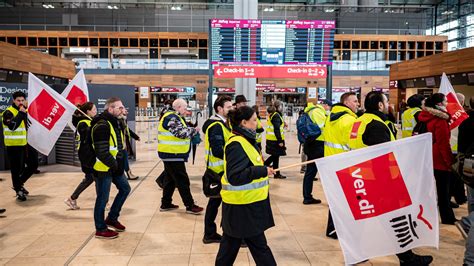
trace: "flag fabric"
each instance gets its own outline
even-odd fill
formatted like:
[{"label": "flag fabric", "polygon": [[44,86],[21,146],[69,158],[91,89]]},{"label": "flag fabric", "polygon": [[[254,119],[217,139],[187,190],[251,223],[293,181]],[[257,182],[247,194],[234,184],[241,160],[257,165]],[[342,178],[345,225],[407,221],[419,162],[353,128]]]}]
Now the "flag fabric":
[{"label": "flag fabric", "polygon": [[89,101],[89,94],[87,84],[87,82],[85,78],[84,71],[81,69],[76,75],[73,79],[68,85],[62,93],[61,95],[69,101],[74,105],[77,106],[77,104],[82,104],[88,101]]},{"label": "flag fabric", "polygon": [[450,126],[451,130],[459,126],[464,120],[468,118],[468,115],[457,99],[456,93],[454,90],[445,73],[443,73],[439,90],[440,93],[442,93],[446,96],[448,104],[447,107],[447,112],[451,115]]},{"label": "flag fabric", "polygon": [[28,82],[28,125],[28,144],[43,154],[48,155],[54,146],[57,140],[68,122],[76,109],[76,107],[58,93],[51,88],[31,73],[29,73]]},{"label": "flag fabric", "polygon": [[416,136],[348,152],[319,159],[316,162],[324,190],[333,219],[346,264],[354,264],[370,258],[400,253],[416,247],[425,246],[439,247],[439,229],[436,188],[434,178],[432,156],[432,136],[430,132]]}]

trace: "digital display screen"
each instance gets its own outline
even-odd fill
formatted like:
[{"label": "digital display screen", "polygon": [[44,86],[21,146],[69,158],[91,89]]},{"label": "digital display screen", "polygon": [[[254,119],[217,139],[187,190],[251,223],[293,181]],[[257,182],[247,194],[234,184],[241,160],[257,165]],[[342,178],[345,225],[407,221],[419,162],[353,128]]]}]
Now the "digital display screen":
[{"label": "digital display screen", "polygon": [[429,87],[435,87],[436,85],[435,78],[433,77],[427,77],[426,79],[425,77],[426,86]]},{"label": "digital display screen", "polygon": [[332,64],[335,28],[335,21],[315,20],[248,20],[226,19],[210,19],[211,64],[235,64],[258,65],[302,65],[325,64]]}]

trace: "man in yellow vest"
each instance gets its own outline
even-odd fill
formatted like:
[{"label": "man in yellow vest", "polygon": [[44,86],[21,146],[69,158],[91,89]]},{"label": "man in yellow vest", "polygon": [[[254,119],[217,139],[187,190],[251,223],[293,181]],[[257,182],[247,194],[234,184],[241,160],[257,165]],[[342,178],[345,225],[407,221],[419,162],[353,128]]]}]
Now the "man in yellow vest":
[{"label": "man in yellow vest", "polygon": [[206,209],[204,221],[204,236],[202,240],[204,244],[215,243],[219,243],[222,237],[217,231],[217,227],[215,221],[218,213],[218,209],[221,204],[222,200],[220,193],[221,184],[220,180],[224,172],[224,147],[227,141],[230,137],[231,133],[227,120],[229,111],[233,109],[231,96],[221,95],[216,100],[213,107],[216,114],[212,116],[203,124],[203,132],[205,132],[205,147],[206,171],[202,180],[207,179],[203,183],[205,195],[209,197],[209,200]]},{"label": "man in yellow vest", "polygon": [[412,132],[418,121],[418,116],[421,111],[422,102],[424,98],[421,94],[416,94],[411,96],[407,99],[407,104],[409,108],[402,113],[402,138],[404,138],[412,136]]},{"label": "man in yellow vest", "polygon": [[[307,155],[307,160],[313,160],[324,156],[324,145],[323,130],[327,115],[326,114],[327,110],[321,105],[308,104],[308,105],[303,112],[307,113],[312,122],[318,126],[321,131],[321,135],[314,137],[306,137],[303,148],[304,153]],[[312,194],[313,186],[313,182],[316,176],[317,172],[317,167],[315,163],[312,163],[307,165],[307,166],[303,180],[303,204],[307,205],[312,204],[320,204],[322,200],[314,198]],[[331,108],[329,104],[326,104],[327,108]]]},{"label": "man in yellow vest", "polygon": [[[329,115],[326,120],[323,131],[324,133],[324,155],[325,157],[349,151],[348,143],[349,137],[353,122],[357,119],[356,113],[359,106],[359,102],[356,94],[352,92],[348,92],[343,94],[340,99],[340,103],[334,105]],[[337,239],[337,236],[330,212],[328,212],[328,222],[326,232],[326,236]]]},{"label": "man in yellow vest", "polygon": [[[96,189],[97,196],[94,209],[94,218],[96,230],[95,236],[98,238],[110,239],[118,237],[118,232],[123,232],[127,228],[118,221],[121,209],[131,189],[127,179],[124,174],[124,163],[123,142],[124,136],[118,119],[122,114],[125,108],[121,100],[116,97],[110,97],[105,104],[104,111],[93,119],[91,123],[91,129],[92,143],[96,156],[96,161],[93,166]],[[106,219],[104,219],[105,215],[105,207],[109,199],[111,184],[113,182],[118,190],[118,194],[116,196]]]},{"label": "man in yellow vest", "polygon": [[[395,140],[395,137],[393,133],[386,123],[388,111],[388,99],[383,93],[374,91],[368,93],[364,101],[364,105],[366,112],[354,122],[351,132],[349,143],[350,149],[357,149]],[[415,265],[429,265],[433,260],[433,256],[424,256],[415,254],[410,250],[402,253],[396,254],[402,266]]]},{"label": "man in yellow vest", "polygon": [[27,115],[26,96],[22,91],[17,91],[12,95],[13,99],[13,103],[4,111],[2,116],[3,120],[2,122],[3,128],[4,142],[10,163],[12,183],[15,191],[17,200],[22,201],[27,201],[26,197],[29,193],[24,187],[25,182],[29,179],[37,168],[38,164],[38,155],[35,149],[27,144]]},{"label": "man in yellow vest", "polygon": [[191,138],[200,133],[198,128],[188,127],[183,116],[187,113],[187,101],[178,98],[173,102],[172,107],[174,111],[168,109],[160,119],[158,130],[158,154],[164,165],[165,171],[165,178],[163,182],[163,193],[160,211],[168,211],[177,209],[179,206],[172,204],[172,198],[175,188],[177,188],[186,208],[186,213],[198,215],[203,211],[203,208],[196,205],[191,194],[189,177],[186,171],[185,163],[188,159],[190,150]]}]

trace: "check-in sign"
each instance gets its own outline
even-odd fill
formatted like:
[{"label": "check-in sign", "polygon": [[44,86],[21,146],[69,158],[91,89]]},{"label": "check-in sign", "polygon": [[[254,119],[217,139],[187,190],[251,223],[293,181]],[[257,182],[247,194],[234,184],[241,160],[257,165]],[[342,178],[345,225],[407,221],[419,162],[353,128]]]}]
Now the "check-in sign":
[{"label": "check-in sign", "polygon": [[214,77],[217,78],[326,78],[327,74],[325,66],[317,66],[313,67],[309,66],[279,66],[275,67],[261,66],[216,66],[214,69]]}]

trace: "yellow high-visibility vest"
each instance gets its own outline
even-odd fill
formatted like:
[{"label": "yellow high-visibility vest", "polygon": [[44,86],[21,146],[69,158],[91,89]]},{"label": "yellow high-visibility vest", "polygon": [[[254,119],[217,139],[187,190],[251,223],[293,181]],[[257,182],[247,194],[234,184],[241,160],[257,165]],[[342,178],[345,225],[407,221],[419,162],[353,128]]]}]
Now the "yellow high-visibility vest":
[{"label": "yellow high-visibility vest", "polygon": [[[267,199],[269,191],[269,181],[268,176],[262,177],[254,180],[248,184],[238,186],[234,186],[229,183],[227,179],[227,162],[225,157],[224,160],[224,174],[221,179],[222,189],[220,193],[222,198],[222,201],[228,204],[241,205],[249,204]],[[225,149],[232,143],[237,142],[244,150],[247,156],[254,166],[263,166],[264,164],[262,154],[250,143],[242,136],[233,135],[226,144]]]},{"label": "yellow high-visibility vest", "polygon": [[318,125],[318,126],[321,130],[321,135],[316,138],[316,140],[320,141],[324,141],[323,131],[327,116],[326,113],[325,109],[320,105],[316,105],[315,107],[308,112],[308,114],[312,122]]},{"label": "yellow high-visibility vest", "polygon": [[396,140],[392,132],[386,123],[378,116],[374,114],[369,113],[365,113],[355,121],[352,128],[350,140],[349,138],[349,145],[350,149],[357,149],[367,147],[369,146],[365,144],[364,145],[362,136],[366,130],[367,125],[374,120],[378,121],[384,124],[389,129],[391,142],[392,141]]},{"label": "yellow high-visibility vest", "polygon": [[183,125],[183,127],[187,127],[187,125],[183,118],[175,112],[169,111],[163,115],[160,121],[158,129],[158,146],[157,148],[158,152],[168,153],[173,154],[185,154],[189,152],[190,148],[190,138],[184,139],[178,138],[174,136],[171,132],[163,127],[163,124],[166,117],[170,115],[176,115],[180,120]]},{"label": "yellow high-visibility vest", "polygon": [[[256,139],[257,143],[261,143],[262,141],[262,136],[263,132],[258,133],[256,135]],[[257,117],[257,129],[261,129],[263,128],[261,120]]]},{"label": "yellow high-visibility vest", "polygon": [[205,135],[205,157],[207,168],[218,174],[222,172],[224,172],[224,160],[216,157],[212,154],[212,150],[210,144],[208,131],[214,126],[220,126],[222,129],[225,143],[227,142],[231,135],[231,133],[229,129],[224,125],[222,121],[217,121],[212,123],[211,123],[206,130]]},{"label": "yellow high-visibility vest", "polygon": [[[114,129],[112,125],[108,120],[107,122],[109,125],[110,129],[109,146],[109,151],[111,155],[115,158],[118,153],[118,149],[117,136]],[[96,161],[93,167],[93,169],[99,172],[107,172],[111,168],[110,167],[106,165],[101,161],[97,158],[96,157]],[[92,132],[93,131],[95,127],[97,124],[92,128]],[[123,139],[123,134],[121,134],[121,135]],[[95,149],[94,143],[93,145],[94,149]]]},{"label": "yellow high-visibility vest", "polygon": [[274,127],[272,123],[272,118],[276,115],[280,118],[282,122],[280,126],[280,133],[282,140],[285,140],[284,129],[284,121],[282,117],[278,112],[274,112],[270,117],[268,121],[267,122],[268,124],[266,132],[266,139],[269,140],[273,141],[277,141],[277,139],[275,135],[275,132]]},{"label": "yellow high-visibility vest", "polygon": [[[79,128],[79,126],[81,123],[85,123],[89,128],[91,125],[91,120],[87,119],[82,119],[84,120],[80,120],[77,125],[76,128]],[[76,149],[79,150],[81,141],[80,138],[81,137],[79,133],[77,133],[76,136],[75,141],[76,139]]]},{"label": "yellow high-visibility vest", "polygon": [[[25,146],[27,143],[27,132],[26,127],[24,121],[22,121],[18,127],[14,130],[10,130],[6,125],[2,123],[3,127],[4,138],[4,142],[5,146]],[[10,106],[4,111],[9,111],[14,115],[12,116],[16,117],[20,111],[13,107],[14,106]]]},{"label": "yellow high-visibility vest", "polygon": [[410,108],[404,111],[402,115],[402,138],[404,138],[412,136],[413,130],[416,125],[416,123],[415,114],[421,111],[422,110],[418,107],[413,107],[415,108]]},{"label": "yellow high-visibility vest", "polygon": [[352,110],[345,106],[339,105],[335,105],[332,109],[330,113],[334,115],[340,114],[340,117],[333,121],[331,121],[331,115],[326,118],[326,122],[324,126],[324,155],[325,157],[349,151],[348,143],[352,125],[357,118],[357,116]]}]

